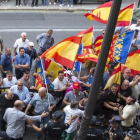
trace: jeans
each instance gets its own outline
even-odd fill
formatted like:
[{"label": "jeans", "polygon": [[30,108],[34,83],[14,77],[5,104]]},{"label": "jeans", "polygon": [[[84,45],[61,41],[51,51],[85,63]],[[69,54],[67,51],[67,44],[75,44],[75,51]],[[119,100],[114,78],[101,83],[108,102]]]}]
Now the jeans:
[{"label": "jeans", "polygon": [[16,0],[16,5],[20,5],[21,4],[21,0]]},{"label": "jeans", "polygon": [[42,0],[42,5],[47,5],[47,0]]},{"label": "jeans", "polygon": [[2,131],[6,131],[6,124],[7,124],[3,118],[4,117],[0,115],[0,130]]},{"label": "jeans", "polygon": [[73,0],[68,0],[68,4],[71,5],[73,5]]},{"label": "jeans", "polygon": [[[40,126],[41,122],[42,122],[44,127],[45,123],[46,125],[50,119],[50,115],[49,115],[45,117],[40,120],[42,121],[40,122],[36,122],[38,121],[34,122],[34,125],[40,128]],[[35,136],[38,137],[40,137],[40,133],[36,132],[35,131]],[[36,113],[35,112],[35,116],[41,115]],[[44,135],[45,135],[45,134],[44,133]]]},{"label": "jeans", "polygon": [[60,4],[64,3],[63,2],[63,0],[59,0]]}]

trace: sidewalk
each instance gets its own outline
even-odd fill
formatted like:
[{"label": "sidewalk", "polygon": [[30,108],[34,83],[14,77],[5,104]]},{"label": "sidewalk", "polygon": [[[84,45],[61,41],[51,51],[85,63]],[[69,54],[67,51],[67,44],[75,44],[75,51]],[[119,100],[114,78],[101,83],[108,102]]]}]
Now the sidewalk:
[{"label": "sidewalk", "polygon": [[[41,0],[39,0],[38,7],[34,6],[35,7],[31,7],[31,4],[32,0],[28,0],[29,2],[28,1],[28,6],[24,6],[23,4],[23,0],[21,0],[21,2],[22,6],[20,7],[16,7],[16,0],[10,0],[10,1],[2,3],[1,1],[0,6],[1,4],[0,9],[1,10],[17,10],[24,11],[22,10],[27,11],[25,10],[30,11],[38,11],[36,10],[45,11],[90,11],[96,8],[102,4],[100,3],[95,2],[93,3],[86,3],[88,2],[81,4],[77,4],[73,6],[75,7],[67,7],[67,2],[64,2],[64,6],[63,7],[59,7],[59,3],[56,3],[56,5],[52,4],[47,6],[42,6],[41,2],[43,1]],[[135,8],[137,8],[138,0],[123,0],[121,8],[123,8],[128,5],[134,2],[135,1],[137,1],[135,5]],[[48,0],[48,2],[49,4],[49,0]],[[82,1],[85,2],[84,0]]]}]

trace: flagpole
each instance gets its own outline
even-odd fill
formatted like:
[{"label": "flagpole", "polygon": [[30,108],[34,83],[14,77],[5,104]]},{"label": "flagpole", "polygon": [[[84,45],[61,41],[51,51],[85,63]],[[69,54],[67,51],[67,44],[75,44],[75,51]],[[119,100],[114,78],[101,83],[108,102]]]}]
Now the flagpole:
[{"label": "flagpole", "polygon": [[44,65],[42,64],[42,60],[40,56],[40,58],[43,71],[44,80],[45,82],[46,88],[48,99],[49,106],[50,108],[50,103],[48,93],[48,89],[47,85],[46,78],[44,71]]}]

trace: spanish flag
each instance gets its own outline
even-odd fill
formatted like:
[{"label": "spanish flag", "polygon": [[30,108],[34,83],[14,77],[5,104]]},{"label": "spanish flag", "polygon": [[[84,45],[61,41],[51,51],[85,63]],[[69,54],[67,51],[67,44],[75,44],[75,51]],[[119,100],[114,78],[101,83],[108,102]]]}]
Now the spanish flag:
[{"label": "spanish flag", "polygon": [[[92,10],[92,14],[90,13],[86,13],[85,15],[91,22],[93,19],[96,20],[98,22],[100,22],[106,24],[107,24],[111,8],[112,4],[112,1],[105,3],[100,6],[94,10]],[[126,7],[119,12],[119,14],[116,26],[129,26],[132,18],[133,13],[134,3]]]},{"label": "spanish flag", "polygon": [[59,65],[53,61],[51,60],[45,60],[44,66],[45,68],[45,72],[46,70],[48,75],[49,74],[54,78],[52,79],[56,79],[58,75],[58,71],[61,70],[63,70],[63,68]]},{"label": "spanish flag", "polygon": [[139,64],[140,60],[140,50],[137,50],[129,54],[128,55],[128,56],[125,63],[122,67],[122,72],[127,68],[131,69],[131,76],[134,76],[136,74],[140,74],[140,62]]},{"label": "spanish flag", "polygon": [[69,68],[73,69],[73,67],[77,53],[79,48],[79,44],[81,44],[81,37],[75,36],[74,37],[70,37],[65,39],[52,47],[47,50],[41,55],[42,59],[47,58],[45,59],[50,59],[52,58],[58,63]]},{"label": "spanish flag", "polygon": [[121,79],[121,64],[120,62],[117,68],[116,68],[114,72],[108,80],[106,85],[104,89],[105,90],[110,89],[112,84],[115,83],[117,83],[120,87]]},{"label": "spanish flag", "polygon": [[88,61],[89,60],[97,63],[98,59],[98,56],[94,54],[93,50],[91,49],[86,49],[86,51],[85,51],[80,55],[79,55],[75,58],[80,62],[84,63]]},{"label": "spanish flag", "polygon": [[92,48],[92,44],[93,32],[94,27],[93,26],[85,30],[78,33],[77,36],[82,37],[81,43],[83,43],[83,47],[86,48]]}]

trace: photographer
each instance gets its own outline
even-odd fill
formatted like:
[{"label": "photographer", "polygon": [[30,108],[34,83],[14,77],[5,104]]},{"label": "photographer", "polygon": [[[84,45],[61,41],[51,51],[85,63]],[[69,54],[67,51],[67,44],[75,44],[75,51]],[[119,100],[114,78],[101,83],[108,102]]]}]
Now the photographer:
[{"label": "photographer", "polygon": [[119,116],[115,116],[110,120],[108,121],[113,124],[113,127],[111,127],[109,132],[110,140],[123,140],[123,132],[120,126],[121,122],[121,118]]}]

